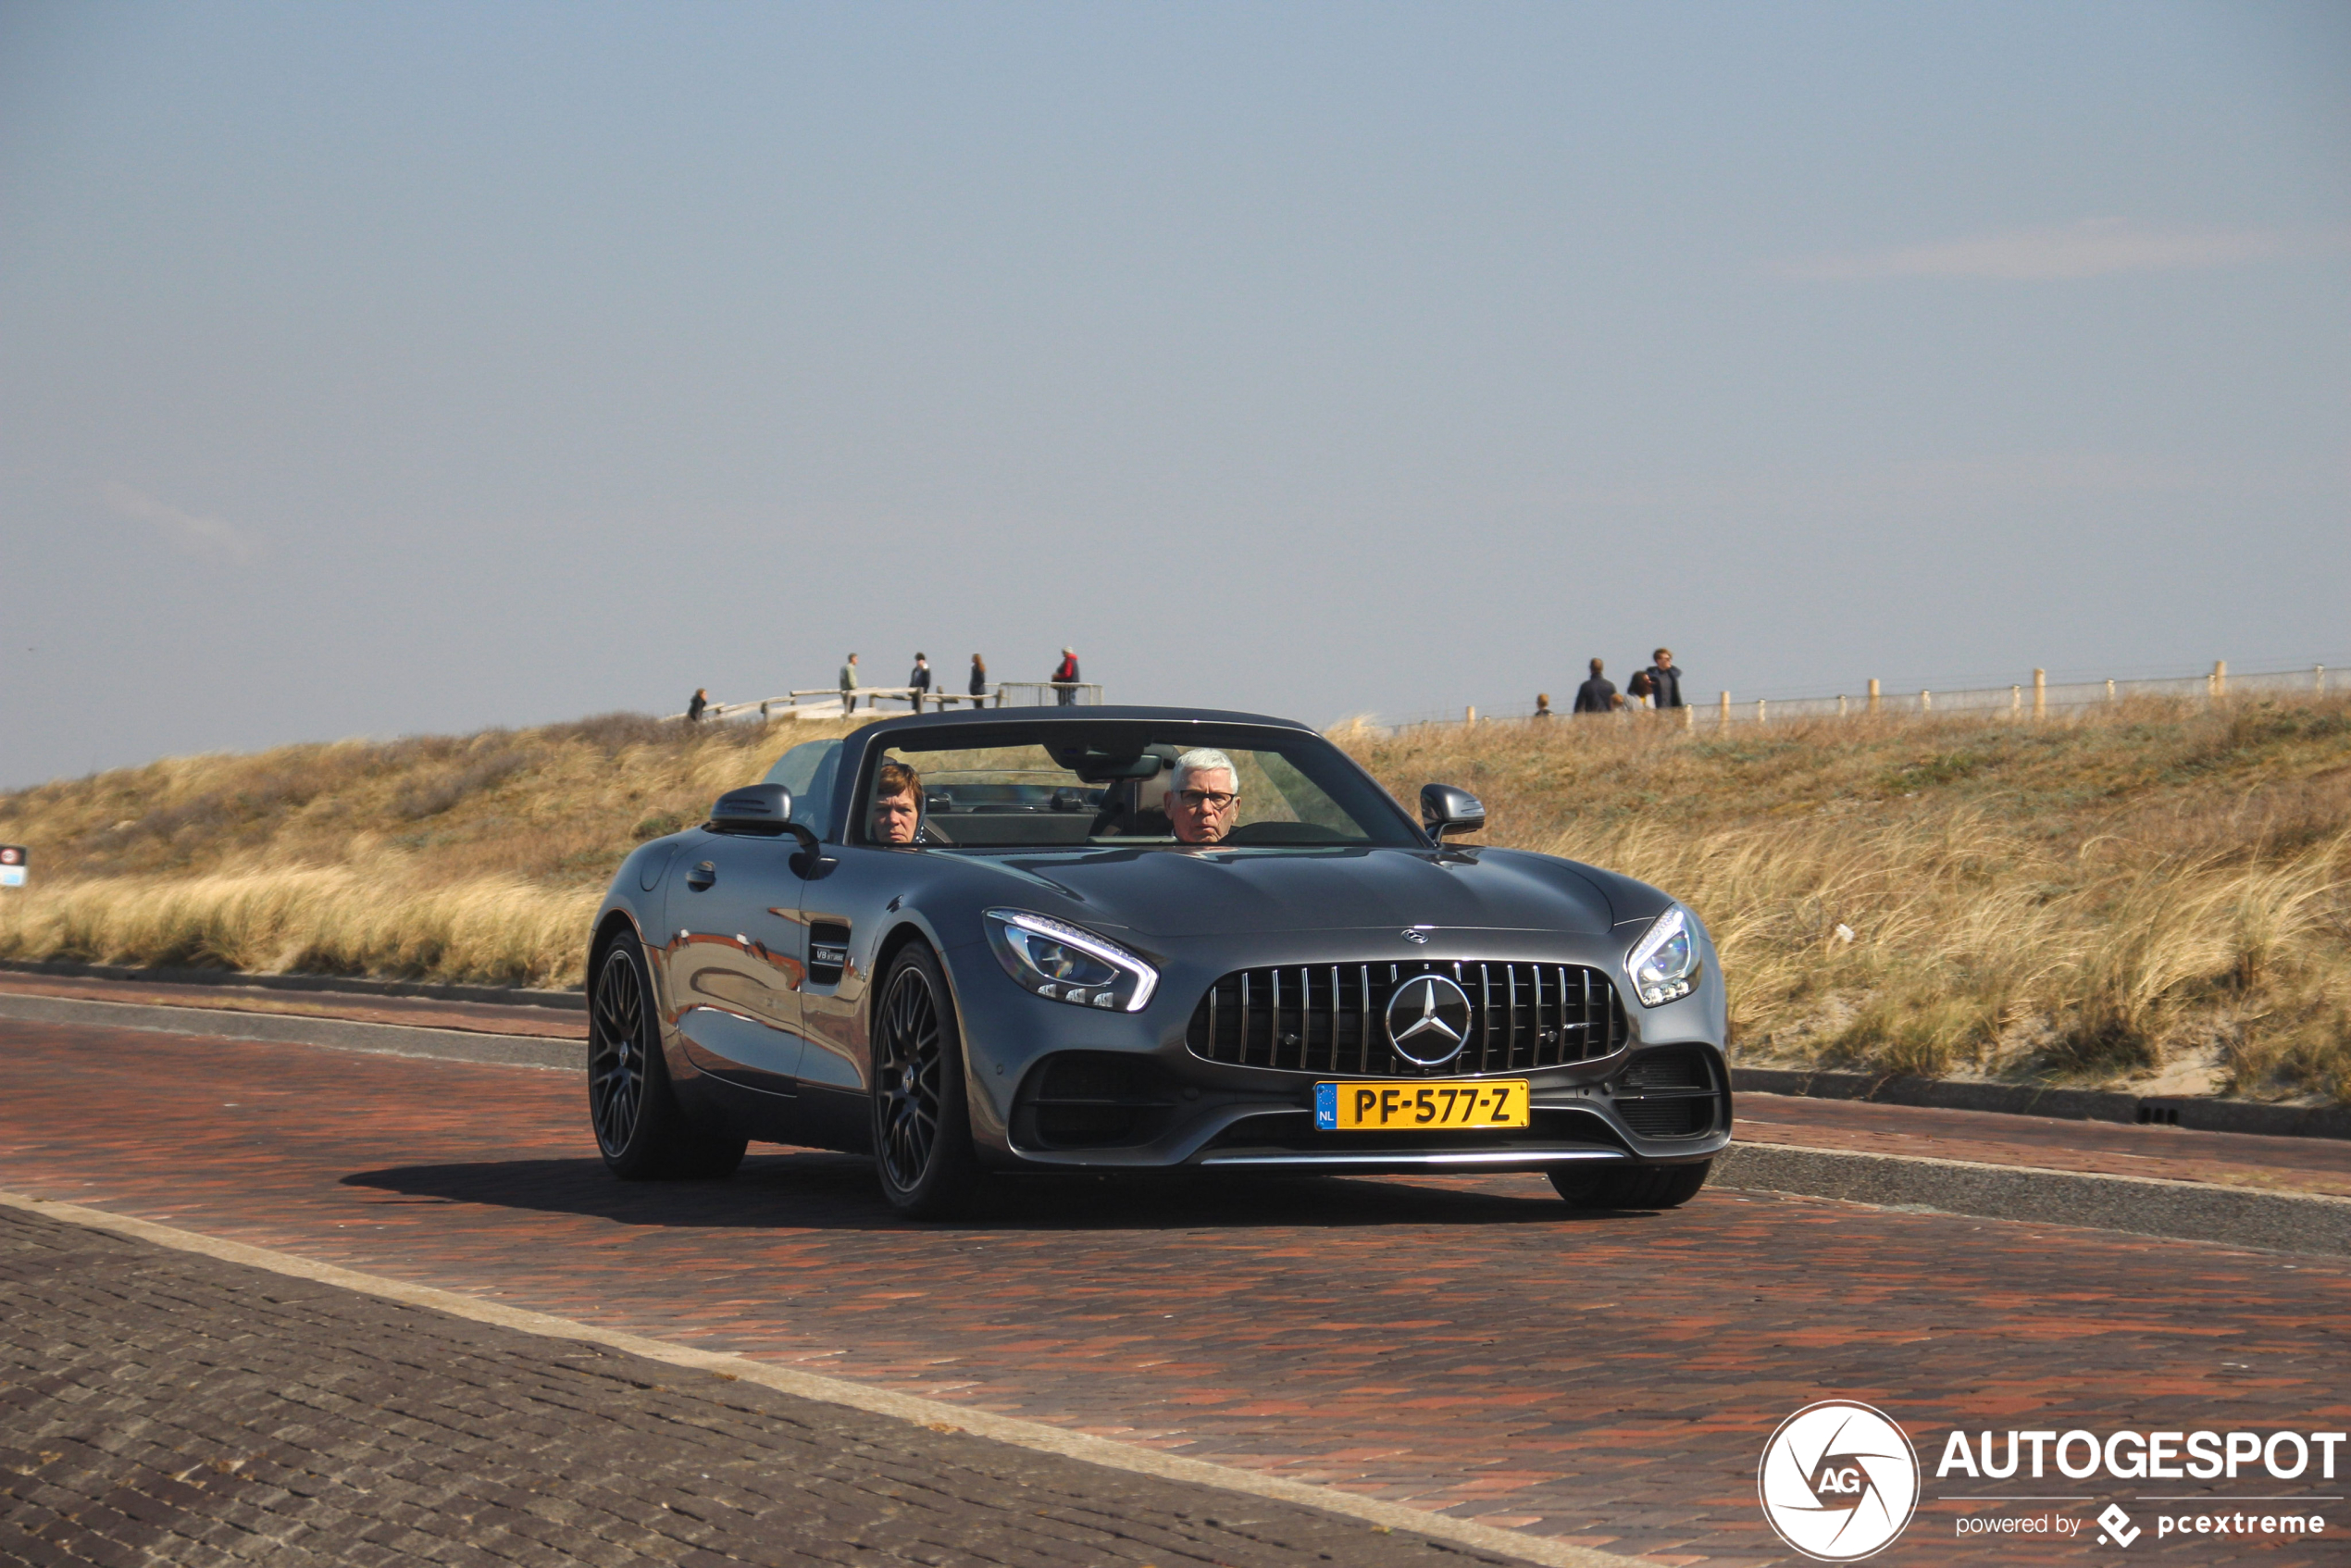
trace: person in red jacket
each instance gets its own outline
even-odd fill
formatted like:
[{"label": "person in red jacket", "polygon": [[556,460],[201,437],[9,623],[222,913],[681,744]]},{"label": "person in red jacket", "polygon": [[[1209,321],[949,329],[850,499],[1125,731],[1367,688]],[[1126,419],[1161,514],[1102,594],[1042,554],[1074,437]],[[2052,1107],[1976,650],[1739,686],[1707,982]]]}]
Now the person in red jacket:
[{"label": "person in red jacket", "polygon": [[1076,689],[1080,679],[1078,660],[1073,649],[1065,646],[1062,651],[1063,659],[1051,678],[1056,689],[1060,705],[1073,705],[1076,701]]}]

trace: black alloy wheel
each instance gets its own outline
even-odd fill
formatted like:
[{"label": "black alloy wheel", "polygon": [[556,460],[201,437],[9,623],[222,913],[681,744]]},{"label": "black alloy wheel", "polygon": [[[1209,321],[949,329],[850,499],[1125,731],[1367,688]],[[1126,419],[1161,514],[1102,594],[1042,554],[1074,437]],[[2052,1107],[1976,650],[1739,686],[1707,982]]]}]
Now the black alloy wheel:
[{"label": "black alloy wheel", "polygon": [[973,1197],[980,1175],[972,1151],[960,1038],[952,1003],[938,960],[919,942],[902,951],[890,966],[874,1021],[874,1141],[881,1187],[892,1207],[913,1217],[939,1217],[961,1212]]},{"label": "black alloy wheel", "polygon": [[1704,1185],[1710,1171],[1710,1161],[1671,1166],[1639,1166],[1604,1165],[1596,1170],[1586,1165],[1555,1166],[1549,1175],[1556,1190],[1572,1207],[1598,1210],[1663,1210],[1678,1207],[1694,1198]]},{"label": "black alloy wheel", "polygon": [[642,956],[625,937],[610,944],[597,968],[591,998],[588,1084],[591,1124],[605,1164],[616,1176],[632,1180],[676,1176],[724,1177],[732,1174],[743,1156],[745,1139],[704,1135],[688,1126],[678,1111],[667,1076]]}]

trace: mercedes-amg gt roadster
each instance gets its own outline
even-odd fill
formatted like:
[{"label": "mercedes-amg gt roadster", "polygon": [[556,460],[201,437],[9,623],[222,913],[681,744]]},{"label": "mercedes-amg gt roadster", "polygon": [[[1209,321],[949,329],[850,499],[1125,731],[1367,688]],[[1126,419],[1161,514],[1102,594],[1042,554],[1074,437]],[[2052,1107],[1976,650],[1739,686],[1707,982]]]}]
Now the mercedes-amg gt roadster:
[{"label": "mercedes-amg gt roadster", "polygon": [[1478,800],[1444,784],[1424,787],[1418,823],[1341,750],[1299,724],[1233,712],[1104,706],[906,716],[787,751],[763,782],[723,794],[703,826],[641,845],[621,867],[594,920],[590,963],[589,1110],[603,1160],[621,1177],[730,1175],[753,1139],[872,1154],[889,1201],[918,1217],[954,1212],[994,1173],[1201,1169],[1301,1173],[1541,1171],[1577,1206],[1660,1209],[1689,1200],[1731,1135],[1724,990],[1713,947],[1697,915],[1651,886],[1588,865],[1531,852],[1447,842],[1486,823]]}]

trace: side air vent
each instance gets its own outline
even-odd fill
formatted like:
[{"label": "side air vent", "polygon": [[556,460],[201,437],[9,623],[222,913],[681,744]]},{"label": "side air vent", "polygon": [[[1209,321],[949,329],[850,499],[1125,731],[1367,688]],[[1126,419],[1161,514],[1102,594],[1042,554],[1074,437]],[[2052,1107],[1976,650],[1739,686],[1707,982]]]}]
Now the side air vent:
[{"label": "side air vent", "polygon": [[850,928],[846,923],[816,920],[809,928],[808,978],[812,984],[835,985],[842,979],[848,961]]},{"label": "side air vent", "polygon": [[[1424,960],[1256,968],[1229,974],[1217,981],[1194,1010],[1186,1039],[1193,1054],[1219,1063],[1300,1071],[1412,1077],[1463,1076],[1565,1064],[1608,1057],[1627,1043],[1628,1027],[1614,987],[1605,974],[1588,966],[1536,963]],[[1386,1008],[1399,988],[1424,973],[1440,975],[1460,986],[1473,1008],[1468,1038],[1458,1056],[1437,1066],[1422,1065],[1396,1052],[1387,1032]]]}]

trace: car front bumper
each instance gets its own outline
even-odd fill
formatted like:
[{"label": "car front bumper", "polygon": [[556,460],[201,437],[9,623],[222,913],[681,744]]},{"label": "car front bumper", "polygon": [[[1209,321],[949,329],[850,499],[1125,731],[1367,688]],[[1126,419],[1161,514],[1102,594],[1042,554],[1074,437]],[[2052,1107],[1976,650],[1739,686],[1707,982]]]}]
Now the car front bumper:
[{"label": "car front bumper", "polygon": [[[1360,960],[1364,936],[1353,932],[1287,934],[1275,959],[1263,939],[1199,940],[1153,954],[1163,978],[1149,1008],[1120,1014],[1044,1000],[1011,983],[984,942],[949,953],[963,1032],[975,1139],[983,1160],[997,1168],[1122,1170],[1221,1168],[1337,1173],[1542,1170],[1586,1163],[1689,1164],[1711,1158],[1730,1140],[1732,1101],[1722,1045],[1726,1018],[1712,952],[1692,995],[1654,1010],[1626,1002],[1627,1039],[1612,1052],[1563,1065],[1412,1080],[1442,1084],[1507,1076],[1530,1083],[1528,1128],[1330,1132],[1317,1130],[1312,1106],[1316,1083],[1362,1079],[1346,1072],[1305,1072],[1210,1061],[1193,1052],[1186,1038],[1195,1006],[1218,977],[1250,964]],[[1538,962],[1620,969],[1623,947],[1613,937],[1578,940],[1549,932],[1449,932],[1412,959]]]}]

